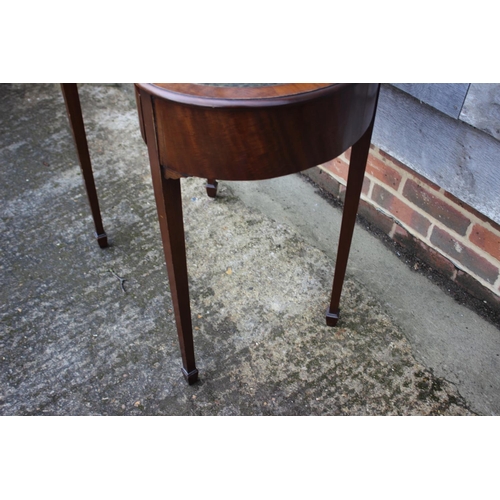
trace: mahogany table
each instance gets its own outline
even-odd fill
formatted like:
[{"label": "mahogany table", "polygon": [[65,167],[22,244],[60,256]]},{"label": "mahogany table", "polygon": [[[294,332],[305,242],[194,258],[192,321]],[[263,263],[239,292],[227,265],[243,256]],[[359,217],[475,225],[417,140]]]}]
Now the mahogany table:
[{"label": "mahogany table", "polygon": [[[198,375],[195,360],[190,307],[180,184],[180,178],[190,176],[207,178],[207,195],[216,197],[217,180],[255,180],[272,178],[301,171],[333,159],[352,146],[346,194],[330,305],[326,314],[327,326],[335,326],[339,318],[339,305],[369,150],[380,84],[234,84],[135,84],[141,134],[147,145],[162,238],[183,364],[182,372],[189,384],[196,382]],[[64,83],[63,90],[91,205],[97,234],[105,235],[100,218],[85,137],[79,107],[76,85]]]}]

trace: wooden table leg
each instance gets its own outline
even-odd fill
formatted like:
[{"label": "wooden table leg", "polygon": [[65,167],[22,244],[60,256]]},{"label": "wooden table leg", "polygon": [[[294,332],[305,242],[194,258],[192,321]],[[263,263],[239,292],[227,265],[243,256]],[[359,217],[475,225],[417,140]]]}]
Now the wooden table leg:
[{"label": "wooden table leg", "polygon": [[108,246],[107,237],[103,227],[96,189],[94,179],[85,131],[80,102],[78,93],[77,84],[69,83],[61,84],[61,87],[72,132],[82,173],[89,203],[95,226],[97,241],[100,247],[104,248]]},{"label": "wooden table leg", "polygon": [[207,182],[205,186],[206,187],[207,195],[212,198],[215,198],[217,193],[218,182],[214,179],[207,179]]},{"label": "wooden table leg", "polygon": [[155,193],[158,209],[160,225],[174,311],[183,363],[182,373],[190,385],[198,380],[198,371],[195,365],[194,347],[191,317],[185,245],[185,238],[183,224],[182,205],[180,183],[180,179],[162,179],[162,189],[160,194],[155,187]]},{"label": "wooden table leg", "polygon": [[198,381],[198,371],[195,365],[194,347],[191,316],[184,232],[180,178],[166,178],[159,163],[158,153],[156,149],[156,140],[151,100],[149,96],[142,101],[144,116],[144,122],[155,196],[164,251],[167,268],[174,311],[183,364],[182,373],[190,385]]},{"label": "wooden table leg", "polygon": [[364,175],[370,147],[374,121],[373,119],[370,125],[364,134],[352,147],[347,184],[347,187],[342,219],[332,292],[331,302],[326,314],[326,322],[328,326],[335,326],[339,320],[340,314],[339,304],[347,265],[361,192],[363,184]]}]

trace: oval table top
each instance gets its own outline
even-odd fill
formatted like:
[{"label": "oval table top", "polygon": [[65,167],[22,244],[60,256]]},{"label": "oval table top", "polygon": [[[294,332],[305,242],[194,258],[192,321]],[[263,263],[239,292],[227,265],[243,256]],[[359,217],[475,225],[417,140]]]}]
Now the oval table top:
[{"label": "oval table top", "polygon": [[348,84],[316,83],[250,84],[246,83],[209,84],[198,83],[153,83],[149,84],[139,84],[139,86],[158,96],[180,103],[214,107],[239,106],[245,107],[287,104],[292,100],[296,102],[320,95],[326,91],[331,91],[333,87],[346,85]]}]

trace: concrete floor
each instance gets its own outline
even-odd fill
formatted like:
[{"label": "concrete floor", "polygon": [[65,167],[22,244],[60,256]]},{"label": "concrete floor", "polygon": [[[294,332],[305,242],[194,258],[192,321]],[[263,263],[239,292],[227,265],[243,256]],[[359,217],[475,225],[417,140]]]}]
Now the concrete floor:
[{"label": "concrete floor", "polygon": [[[146,149],[140,137],[132,85],[81,85],[80,91],[103,218],[111,247],[101,251],[91,236],[93,228],[59,85],[0,85],[0,228],[2,233],[0,275],[0,415],[496,415],[500,413],[500,331],[469,308],[459,304],[426,277],[418,274],[363,227],[356,228],[342,303],[342,319],[335,330],[323,324],[331,286],[341,212],[319,195],[316,188],[299,175],[262,182],[220,183],[217,200],[206,197],[202,178],[182,180],[194,334],[200,382],[190,387],[184,382],[153,196]],[[116,275],[126,279],[124,292]]]}]

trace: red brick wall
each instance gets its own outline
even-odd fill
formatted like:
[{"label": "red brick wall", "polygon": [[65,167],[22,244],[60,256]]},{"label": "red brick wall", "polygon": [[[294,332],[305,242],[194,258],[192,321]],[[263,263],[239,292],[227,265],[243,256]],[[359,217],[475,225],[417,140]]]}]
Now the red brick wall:
[{"label": "red brick wall", "polygon": [[[372,146],[368,161],[359,210],[360,214],[398,242],[413,249],[421,259],[452,280],[464,286],[475,296],[500,306],[500,226],[415,172],[380,149]],[[347,176],[350,150],[337,158],[306,173],[310,178],[338,198],[343,199]]]}]

